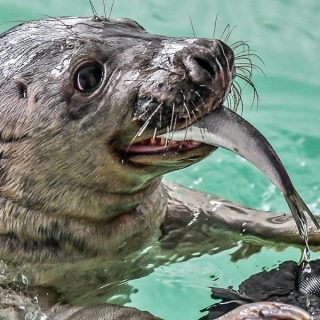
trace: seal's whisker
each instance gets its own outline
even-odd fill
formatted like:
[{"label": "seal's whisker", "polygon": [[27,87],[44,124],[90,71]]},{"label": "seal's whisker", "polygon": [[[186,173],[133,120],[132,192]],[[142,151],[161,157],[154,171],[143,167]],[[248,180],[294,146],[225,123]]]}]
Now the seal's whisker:
[{"label": "seal's whisker", "polygon": [[242,47],[244,51],[245,52],[250,52],[250,46],[244,41],[237,41],[230,45],[230,47],[235,51],[237,48]]},{"label": "seal's whisker", "polygon": [[186,128],[183,140],[181,141],[179,146],[178,149],[180,150],[182,148],[183,144],[186,140],[187,132],[189,129],[188,125],[187,124],[187,118],[185,118],[185,128]]},{"label": "seal's whisker", "polygon": [[[265,72],[257,65],[253,64],[249,66],[246,67],[249,67],[251,69],[251,73],[249,77],[251,78],[253,73],[253,70],[256,70],[262,73],[262,74],[265,78],[266,76]],[[236,68],[240,71],[241,71],[246,68],[241,66],[236,66]]]},{"label": "seal's whisker", "polygon": [[196,38],[194,27],[191,16],[189,14],[189,18],[192,30],[193,34],[193,37]]},{"label": "seal's whisker", "polygon": [[[161,102],[150,115],[145,122],[146,123],[142,126],[138,133],[138,136],[140,136],[143,132],[150,122],[153,116],[156,114],[163,104],[163,102]],[[142,132],[139,132],[141,131],[142,129]]]},{"label": "seal's whisker", "polygon": [[242,107],[243,105],[243,101],[241,100],[242,98],[242,88],[240,84],[236,81],[234,81],[233,85],[233,89],[236,95],[237,95],[238,103],[242,103]]},{"label": "seal's whisker", "polygon": [[242,89],[240,85],[235,81],[232,85],[232,91],[235,103],[235,110],[240,104],[241,110],[241,115],[243,111],[243,104],[242,93]]},{"label": "seal's whisker", "polygon": [[238,108],[239,102],[239,97],[237,92],[234,88],[235,84],[235,82],[233,82],[231,87],[230,90],[229,99],[230,97],[230,105],[234,111],[235,110]]},{"label": "seal's whisker", "polygon": [[109,13],[109,14],[108,18],[110,18],[114,7],[115,0],[113,0],[111,6]]},{"label": "seal's whisker", "polygon": [[248,67],[252,70],[256,70],[260,71],[265,77],[265,74],[261,67],[257,65],[254,63],[250,64],[246,63],[238,63],[236,64],[235,65],[236,69],[242,70],[240,69],[243,67]]},{"label": "seal's whisker", "polygon": [[142,111],[145,107],[146,111],[139,115],[137,119],[139,120],[140,119],[150,111],[147,107],[153,100],[153,98],[151,98],[151,99],[144,103],[141,107]]},{"label": "seal's whisker", "polygon": [[133,137],[128,146],[126,152],[127,153],[129,149],[132,145],[136,139],[138,137],[142,134],[149,124],[149,122],[145,122],[143,126],[139,129],[138,133]]},{"label": "seal's whisker", "polygon": [[105,0],[102,0],[103,12],[105,20],[107,18],[106,13],[106,9]]},{"label": "seal's whisker", "polygon": [[170,129],[168,125],[167,127],[167,131],[165,144],[164,151],[164,156],[166,151],[166,150],[168,143],[169,137],[168,139],[170,131]]},{"label": "seal's whisker", "polygon": [[231,102],[232,88],[230,92],[231,93],[227,96],[226,100],[227,106],[229,108],[231,108]]},{"label": "seal's whisker", "polygon": [[[145,116],[149,111],[148,109],[145,111],[136,118],[139,120]],[[143,103],[142,109],[145,105],[146,106],[153,100],[149,101],[144,104]]]},{"label": "seal's whisker", "polygon": [[238,108],[239,102],[239,98],[236,92],[232,86],[229,94],[227,100],[228,107],[234,110],[236,110]]},{"label": "seal's whisker", "polygon": [[200,99],[203,106],[203,107],[207,107],[206,106],[201,95],[195,90],[191,89],[191,91],[195,93]]},{"label": "seal's whisker", "polygon": [[172,131],[171,140],[172,140],[174,133],[174,132],[176,128],[178,116],[176,113],[173,126]]},{"label": "seal's whisker", "polygon": [[128,150],[133,143],[137,137],[141,136],[142,134],[148,126],[152,118],[161,107],[163,103],[164,102],[161,102],[148,118],[145,122],[141,127],[134,137],[133,137],[128,146],[127,149]]},{"label": "seal's whisker", "polygon": [[[252,107],[256,101],[257,107],[259,103],[259,96],[255,86],[251,79],[253,74],[253,70],[258,70],[265,76],[264,72],[260,66],[252,61],[253,59],[257,59],[263,63],[263,61],[257,54],[250,52],[250,48],[247,44],[240,42],[236,43],[237,48],[242,46],[243,50],[235,54],[235,58],[236,78],[238,78],[245,82],[245,86],[248,85],[252,88],[253,92],[253,97],[251,105]],[[241,110],[243,110],[242,91],[242,87],[236,80],[232,85],[232,96],[236,104],[241,105]]]},{"label": "seal's whisker", "polygon": [[[253,68],[260,69],[262,71],[260,67],[256,64],[255,63],[239,62],[239,64],[237,60],[237,63],[234,65],[237,67],[241,66],[250,67],[252,66]],[[241,60],[243,59],[239,59],[239,61]]]},{"label": "seal's whisker", "polygon": [[242,74],[245,75],[246,75],[250,78],[252,77],[253,71],[253,66],[249,64],[244,65],[246,66],[242,65],[237,65],[236,68],[237,72]]},{"label": "seal's whisker", "polygon": [[225,42],[229,42],[228,41],[233,31],[235,30],[236,26],[233,26],[229,31],[227,35],[224,40]]},{"label": "seal's whisker", "polygon": [[[173,140],[172,139],[174,134],[175,126],[176,128],[177,119],[178,115],[174,115],[175,106],[175,102],[173,102],[172,107],[172,113],[171,122],[169,128],[170,133],[171,131],[171,137],[170,135],[169,141]],[[170,142],[166,145],[164,152],[166,153],[168,150],[168,148],[170,144]]]},{"label": "seal's whisker", "polygon": [[225,36],[225,32],[227,35],[230,30],[230,24],[227,24],[219,38],[222,39],[223,39],[223,37]]},{"label": "seal's whisker", "polygon": [[98,14],[92,2],[92,0],[88,0],[92,11],[92,13],[94,17],[98,17]]},{"label": "seal's whisker", "polygon": [[218,19],[220,13],[217,13],[214,21],[214,27],[212,37],[214,40],[215,36],[217,27],[217,23]]},{"label": "seal's whisker", "polygon": [[242,61],[246,61],[250,63],[254,63],[252,62],[252,58],[254,58],[254,56],[249,55],[251,54],[245,53],[239,53],[239,55],[235,56],[235,62]]},{"label": "seal's whisker", "polygon": [[187,113],[189,121],[189,126],[192,122],[191,116],[189,110],[189,109],[186,104],[184,100],[183,105]]},{"label": "seal's whisker", "polygon": [[189,109],[186,104],[186,97],[183,91],[184,90],[180,90],[181,93],[183,97],[183,106],[185,109],[187,113],[190,125],[192,122],[191,116],[189,110]]},{"label": "seal's whisker", "polygon": [[159,119],[159,126],[161,129],[162,125],[162,109],[160,110]]},{"label": "seal's whisker", "polygon": [[249,57],[244,56],[240,58],[236,58],[235,62],[236,61],[237,64],[240,60],[240,62],[243,61],[241,62],[251,64],[253,63],[251,58]]},{"label": "seal's whisker", "polygon": [[254,85],[250,78],[240,73],[236,73],[236,77],[238,77],[246,82],[246,83],[254,88],[256,87]]},{"label": "seal's whisker", "polygon": [[235,54],[235,58],[236,60],[240,59],[242,55],[245,56],[249,56],[247,55],[251,52],[246,50],[248,49],[243,49],[240,51],[241,50],[236,51],[238,50],[234,50]]},{"label": "seal's whisker", "polygon": [[174,132],[176,128],[178,116],[176,113],[173,126],[172,130],[172,134],[171,139],[173,138]]},{"label": "seal's whisker", "polygon": [[235,54],[235,58],[237,61],[237,59],[245,57],[248,58],[250,57],[251,58],[253,57],[257,59],[263,64],[264,64],[264,62],[260,56],[254,53],[250,52],[246,53]]},{"label": "seal's whisker", "polygon": [[173,102],[172,107],[171,116],[170,127],[170,131],[172,131],[173,122],[174,118],[175,106],[175,102]]},{"label": "seal's whisker", "polygon": [[194,121],[198,122],[199,120],[195,112],[193,111],[195,110],[191,110],[194,120]]},{"label": "seal's whisker", "polygon": [[[196,111],[200,112],[199,111],[197,107],[193,101],[190,101],[194,108],[194,110],[192,110],[193,117],[196,122],[199,122],[200,121],[201,117],[201,113],[200,115],[200,119],[198,117],[195,112]],[[203,132],[202,133],[202,128],[200,128],[200,133],[203,139],[204,139]],[[205,123],[204,124],[205,128],[207,127]]]},{"label": "seal's whisker", "polygon": [[[199,119],[195,113],[193,109],[192,112],[194,118],[196,122],[199,122]],[[200,133],[202,137],[203,141],[204,139],[204,135],[201,127],[198,129],[200,129]],[[204,122],[205,129],[207,127],[205,123]]]},{"label": "seal's whisker", "polygon": [[239,73],[238,74],[237,72],[236,77],[238,77],[244,81],[245,81],[245,83],[249,85],[253,90],[254,98],[253,96],[252,106],[254,103],[254,101],[256,101],[258,106],[259,100],[259,95],[255,86],[253,82],[247,77]]},{"label": "seal's whisker", "polygon": [[155,139],[157,131],[157,129],[159,128],[155,127],[153,135],[153,139]]},{"label": "seal's whisker", "polygon": [[[172,139],[174,132],[174,128],[173,130],[174,124],[174,110],[176,105],[174,101],[172,104],[171,115],[171,117],[169,129],[171,133],[171,138],[170,136],[169,140],[173,140]],[[165,152],[169,151],[166,148]]]}]

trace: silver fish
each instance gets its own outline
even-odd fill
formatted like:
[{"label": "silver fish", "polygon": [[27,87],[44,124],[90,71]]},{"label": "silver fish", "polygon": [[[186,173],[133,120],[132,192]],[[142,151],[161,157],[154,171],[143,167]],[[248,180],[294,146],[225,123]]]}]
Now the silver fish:
[{"label": "silver fish", "polygon": [[160,137],[179,141],[192,140],[224,148],[234,152],[246,159],[259,169],[280,189],[287,202],[297,226],[300,235],[307,245],[308,241],[307,234],[307,223],[306,214],[310,217],[314,224],[319,229],[320,225],[314,216],[295,189],[283,165],[273,148],[263,135],[254,127],[240,116],[231,110],[223,106],[221,106],[204,117],[198,122],[189,127],[162,135]]}]

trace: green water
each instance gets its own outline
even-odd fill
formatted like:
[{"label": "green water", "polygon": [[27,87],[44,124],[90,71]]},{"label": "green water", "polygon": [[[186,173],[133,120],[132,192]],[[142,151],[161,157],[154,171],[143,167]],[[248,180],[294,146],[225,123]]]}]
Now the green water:
[{"label": "green water", "polygon": [[[236,27],[232,34],[230,42],[237,40],[245,40],[264,61],[263,69],[266,76],[256,71],[254,80],[260,95],[259,107],[251,107],[252,93],[249,89],[245,91],[243,97],[245,105],[242,115],[263,132],[274,147],[288,170],[296,187],[314,213],[320,213],[320,61],[319,57],[320,47],[320,0],[270,0],[266,1],[250,0],[181,0],[177,1],[161,0],[116,0],[111,17],[129,17],[135,19],[150,32],[169,35],[192,36],[192,30],[189,20],[191,16],[197,37],[212,37],[215,16],[219,13],[218,34],[221,34],[227,22]],[[208,286],[237,286],[240,282],[251,274],[275,266],[278,262],[290,259],[299,260],[300,251],[297,247],[262,247],[260,251],[235,262],[233,258],[242,246],[240,242],[237,247],[210,256],[206,255],[184,262],[161,267],[147,277],[129,282],[138,291],[131,295],[131,305],[151,312],[166,319],[197,319],[200,315],[200,309],[212,303]],[[226,151],[220,150],[207,159],[190,168],[169,174],[166,178],[206,192],[212,192],[255,208],[277,211],[289,211],[281,195],[261,174],[240,158]],[[19,21],[49,16],[74,15],[91,15],[87,0],[31,0],[27,1],[15,0],[0,0],[0,22]],[[0,24],[1,32],[16,23]],[[102,14],[101,2],[96,1],[97,7]],[[109,12],[110,1],[105,0]]]}]

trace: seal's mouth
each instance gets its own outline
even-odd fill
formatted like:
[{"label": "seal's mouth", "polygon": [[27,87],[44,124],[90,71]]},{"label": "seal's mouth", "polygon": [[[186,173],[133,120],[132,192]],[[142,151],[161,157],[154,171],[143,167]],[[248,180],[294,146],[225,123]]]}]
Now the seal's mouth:
[{"label": "seal's mouth", "polygon": [[126,147],[122,149],[122,155],[128,164],[135,165],[151,167],[150,166],[161,168],[166,168],[165,172],[185,167],[201,160],[211,152],[217,148],[194,140],[187,140],[179,141],[168,138],[152,137],[153,138],[148,138]]},{"label": "seal's mouth", "polygon": [[128,154],[164,154],[165,152],[172,151],[178,152],[190,150],[195,149],[203,144],[200,142],[191,140],[179,141],[174,140],[155,137],[156,138],[151,138],[143,140],[130,146],[126,150]]}]

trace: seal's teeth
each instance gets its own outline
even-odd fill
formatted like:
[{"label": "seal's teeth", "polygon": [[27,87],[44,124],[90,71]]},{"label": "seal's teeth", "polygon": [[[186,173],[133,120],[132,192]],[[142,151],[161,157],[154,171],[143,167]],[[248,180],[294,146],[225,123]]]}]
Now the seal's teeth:
[{"label": "seal's teeth", "polygon": [[[192,148],[199,146],[201,143],[197,141],[189,140],[172,140],[167,138],[153,137],[138,142],[132,145],[133,146],[138,146],[142,148],[147,148],[152,149],[154,150],[158,148],[162,148],[162,150],[165,148],[173,149],[175,148],[179,148],[180,150]],[[136,148],[130,147],[130,150],[134,150]]]},{"label": "seal's teeth", "polygon": [[159,153],[163,152],[167,150],[176,150],[176,152],[192,149],[201,145],[201,143],[196,141],[188,140],[180,141],[163,138],[155,137],[156,138],[151,138],[143,140],[131,145],[126,148],[126,152],[137,154],[139,153],[148,154],[155,153]]}]

